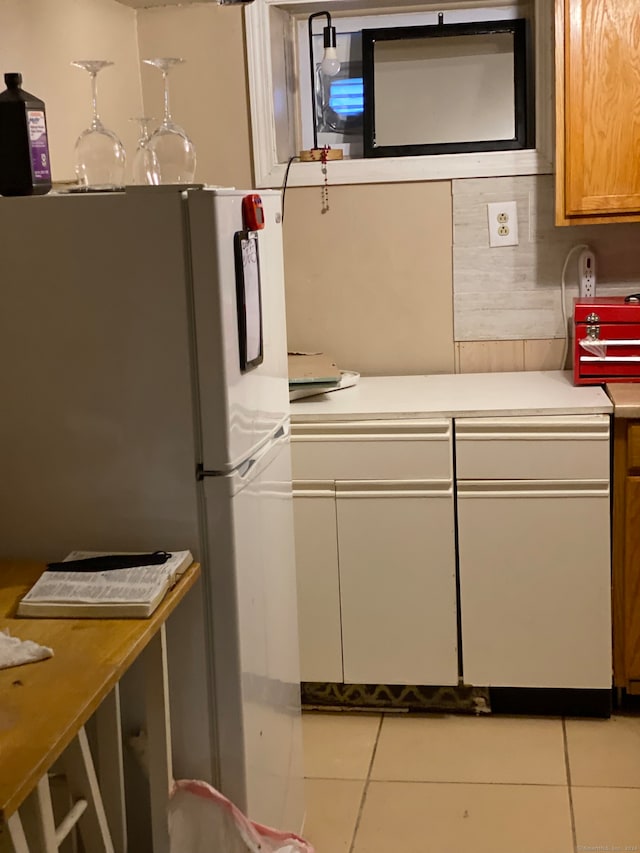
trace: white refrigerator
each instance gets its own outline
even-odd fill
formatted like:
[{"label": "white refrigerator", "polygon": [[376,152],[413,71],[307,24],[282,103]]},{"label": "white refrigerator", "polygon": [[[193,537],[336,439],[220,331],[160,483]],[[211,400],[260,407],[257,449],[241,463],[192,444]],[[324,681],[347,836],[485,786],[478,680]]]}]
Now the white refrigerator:
[{"label": "white refrigerator", "polygon": [[[0,413],[0,555],[56,561],[72,549],[104,550],[191,549],[202,564],[202,579],[168,621],[168,650],[175,777],[210,780],[253,819],[282,829],[301,830],[303,810],[297,623],[289,438],[289,419],[280,192],[261,192],[263,229],[251,231],[241,202],[248,192],[207,188],[153,187],[107,193],[0,199],[1,306],[0,313],[1,408]],[[135,669],[123,687],[126,735],[137,726]]]}]

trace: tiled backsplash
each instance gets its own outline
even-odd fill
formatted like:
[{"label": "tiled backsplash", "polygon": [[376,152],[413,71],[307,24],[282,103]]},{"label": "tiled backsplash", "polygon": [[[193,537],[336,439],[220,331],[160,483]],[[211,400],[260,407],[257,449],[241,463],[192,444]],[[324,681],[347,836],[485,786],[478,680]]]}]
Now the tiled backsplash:
[{"label": "tiled backsplash", "polygon": [[[505,340],[456,342],[456,372],[465,373],[504,372],[527,370],[532,371],[557,370],[561,368],[564,344],[563,339],[535,339],[531,340]],[[570,366],[572,354],[568,353],[566,365]]]},{"label": "tiled backsplash", "polygon": [[[454,330],[459,368],[462,372],[477,370],[542,369],[539,363],[559,361],[562,349],[559,339],[563,337],[560,295],[561,272],[568,251],[577,244],[588,243],[596,254],[598,291],[611,295],[640,291],[640,224],[564,227],[554,226],[554,176],[528,176],[453,181],[453,242]],[[519,246],[489,248],[487,202],[513,201],[518,204]],[[573,300],[577,293],[577,252],[566,270],[567,315],[571,317]],[[498,348],[483,343],[490,341],[499,342]],[[534,346],[541,338],[542,347]]]},{"label": "tiled backsplash", "polygon": [[[570,248],[588,241],[596,255],[599,292],[614,294],[640,291],[640,224],[558,228],[554,224],[554,176],[534,176],[383,185],[331,186],[331,214],[320,216],[318,188],[294,188],[287,195],[285,255],[289,347],[293,349],[328,352],[342,368],[356,370],[366,375],[534,370],[553,370],[561,367],[564,340],[560,306],[560,280],[563,263]],[[520,244],[515,247],[489,248],[487,202],[515,201],[518,211]],[[567,315],[571,315],[573,298],[577,293],[577,252],[567,270]]]}]

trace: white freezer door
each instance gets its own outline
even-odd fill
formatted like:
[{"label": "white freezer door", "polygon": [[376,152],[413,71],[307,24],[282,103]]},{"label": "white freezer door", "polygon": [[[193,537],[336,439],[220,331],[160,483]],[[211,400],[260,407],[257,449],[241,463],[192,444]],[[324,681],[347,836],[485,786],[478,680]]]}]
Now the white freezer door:
[{"label": "white freezer door", "polygon": [[198,384],[201,419],[202,464],[206,471],[231,471],[251,455],[289,415],[289,409],[281,211],[281,192],[261,192],[266,225],[258,234],[262,314],[263,362],[243,373],[240,369],[234,235],[243,229],[242,200],[250,191],[228,191],[196,190],[188,193],[188,200]]},{"label": "white freezer door", "polygon": [[287,431],[279,440],[268,444],[246,469],[228,476],[205,477],[204,486],[208,547],[208,604],[210,614],[217,738],[221,790],[254,820],[279,828],[300,831],[303,818],[303,786],[296,592],[290,454]]}]

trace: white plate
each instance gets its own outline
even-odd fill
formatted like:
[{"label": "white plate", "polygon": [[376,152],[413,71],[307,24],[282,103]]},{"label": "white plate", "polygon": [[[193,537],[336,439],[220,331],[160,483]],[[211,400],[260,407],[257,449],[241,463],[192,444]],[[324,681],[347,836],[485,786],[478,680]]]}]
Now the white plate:
[{"label": "white plate", "polygon": [[345,370],[340,370],[341,378],[336,385],[329,387],[318,388],[318,386],[309,385],[305,387],[298,387],[289,391],[289,397],[290,401],[306,398],[343,389],[357,384],[361,375],[357,372]]}]

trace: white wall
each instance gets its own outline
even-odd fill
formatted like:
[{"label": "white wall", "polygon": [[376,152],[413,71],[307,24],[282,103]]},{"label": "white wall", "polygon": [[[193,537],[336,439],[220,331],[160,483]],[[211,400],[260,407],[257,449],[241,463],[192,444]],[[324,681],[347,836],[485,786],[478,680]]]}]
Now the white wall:
[{"label": "white wall", "polygon": [[[140,57],[175,56],[185,59],[185,63],[173,69],[170,75],[170,99],[173,119],[185,129],[195,144],[197,156],[196,181],[215,185],[247,187],[252,185],[250,139],[242,5],[222,6],[208,2],[189,5],[142,9],[137,12]],[[144,65],[142,73],[145,106],[149,115],[162,116],[162,82],[160,73]]]},{"label": "white wall", "polygon": [[[452,287],[452,204],[450,182],[329,186],[329,210],[324,214],[320,187],[293,188],[286,193],[284,228],[288,342],[291,350],[325,351],[342,367],[368,375],[446,373],[454,371]],[[331,182],[331,161],[328,165],[328,178]]]},{"label": "white wall", "polygon": [[142,104],[139,60],[137,42],[136,11],[111,0],[0,0],[0,73],[16,71],[23,73],[23,88],[46,101],[53,178],[57,181],[74,179],[73,150],[76,137],[91,121],[89,74],[70,66],[73,59],[111,59],[116,65],[103,70],[98,77],[99,108],[103,122],[120,136],[125,145],[130,161],[135,149],[137,126],[128,119],[141,114]]},{"label": "white wall", "polygon": [[[552,224],[552,178],[521,178],[437,183],[330,187],[330,212],[321,214],[321,188],[292,188],[288,193],[285,225],[289,344],[300,349],[325,349],[345,366],[367,373],[438,372],[451,370],[453,348],[458,370],[508,370],[557,368],[560,359],[558,282],[562,261],[569,246],[588,239],[597,251],[600,280],[609,292],[640,290],[639,224],[557,229]],[[135,11],[113,0],[0,0],[0,72],[21,71],[26,89],[46,100],[54,179],[73,179],[73,146],[77,135],[90,121],[89,76],[68,64],[75,58],[110,58],[117,64],[102,72],[100,98],[103,121],[121,135],[132,160],[137,132],[129,117],[142,114],[140,56],[182,55],[188,63],[173,73],[172,98],[174,115],[194,138],[198,151],[197,181],[240,186],[251,185],[249,116],[241,7],[204,3]],[[486,201],[518,200],[521,243],[515,250],[487,248]],[[147,68],[142,72],[146,108],[157,115],[161,107],[160,74]],[[332,274],[327,278],[327,246]],[[452,307],[455,298],[455,336]]]}]

